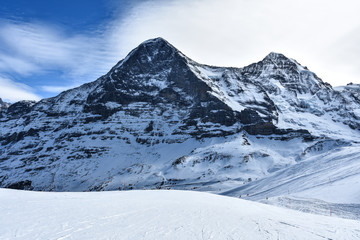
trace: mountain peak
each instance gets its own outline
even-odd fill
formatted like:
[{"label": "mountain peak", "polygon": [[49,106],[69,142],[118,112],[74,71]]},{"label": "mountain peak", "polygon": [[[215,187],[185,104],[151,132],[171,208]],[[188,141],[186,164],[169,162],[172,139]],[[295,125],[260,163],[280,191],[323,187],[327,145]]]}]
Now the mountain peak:
[{"label": "mountain peak", "polygon": [[160,37],[156,38],[155,38],[147,40],[141,43],[138,47],[133,50],[133,52],[139,52],[144,55],[147,55],[153,57],[159,54],[159,52],[162,56],[163,54],[167,55],[171,53],[178,52],[178,50],[166,40]]},{"label": "mountain peak", "polygon": [[291,59],[280,53],[272,52],[271,52],[262,60],[266,62],[268,62],[269,61],[277,65],[279,64],[282,65],[285,63],[294,63],[298,64],[295,60]]},{"label": "mountain peak", "polygon": [[4,102],[0,97],[0,108],[3,108],[1,107],[6,108],[10,106],[10,103]]},{"label": "mountain peak", "polygon": [[176,53],[180,53],[176,48],[163,38],[159,37],[151,39],[145,41],[140,44],[134,49],[122,60],[114,67],[115,69],[120,67],[123,65],[134,66],[139,64],[142,65],[141,69],[145,66],[151,66],[157,63],[174,59]]},{"label": "mountain peak", "polygon": [[304,68],[302,65],[295,60],[287,57],[281,53],[271,52],[261,61],[262,64],[266,66],[273,66],[270,68],[274,67],[276,69],[284,69],[289,70],[293,73],[297,73],[299,70],[300,69]]},{"label": "mountain peak", "polygon": [[143,45],[153,45],[166,44],[172,47],[173,47],[170,43],[163,38],[162,37],[159,37],[155,38],[149,39],[141,43],[140,46]]}]

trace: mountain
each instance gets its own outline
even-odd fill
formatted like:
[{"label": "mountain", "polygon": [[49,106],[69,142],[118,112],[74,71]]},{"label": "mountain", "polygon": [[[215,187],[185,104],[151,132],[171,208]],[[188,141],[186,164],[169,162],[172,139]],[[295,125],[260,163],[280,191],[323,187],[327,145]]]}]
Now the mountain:
[{"label": "mountain", "polygon": [[[131,52],[105,75],[95,81],[61,93],[55,97],[42,100],[36,103],[23,101],[13,104],[3,111],[0,121],[0,187],[49,191],[97,191],[101,190],[169,188],[174,189],[193,189],[237,196],[247,194],[246,187],[260,189],[268,180],[283,181],[273,176],[284,176],[296,178],[312,167],[306,162],[322,160],[321,156],[331,153],[324,164],[332,162],[331,156],[338,158],[337,152],[346,153],[347,149],[359,149],[360,135],[360,113],[359,88],[351,87],[335,89],[296,61],[278,53],[271,53],[262,60],[243,68],[217,67],[200,64],[190,59],[161,37],[144,42]],[[333,173],[335,169],[316,164],[316,168],[326,176]],[[360,174],[354,171],[349,184],[358,182]],[[351,157],[351,166],[355,169],[360,169],[360,162]],[[313,181],[308,186],[314,188],[330,182]],[[276,196],[267,193],[261,198]],[[348,163],[337,161],[339,165]]]},{"label": "mountain", "polygon": [[10,105],[10,104],[6,102],[2,102],[4,101],[0,98],[0,117],[2,117],[2,113],[5,112]]}]

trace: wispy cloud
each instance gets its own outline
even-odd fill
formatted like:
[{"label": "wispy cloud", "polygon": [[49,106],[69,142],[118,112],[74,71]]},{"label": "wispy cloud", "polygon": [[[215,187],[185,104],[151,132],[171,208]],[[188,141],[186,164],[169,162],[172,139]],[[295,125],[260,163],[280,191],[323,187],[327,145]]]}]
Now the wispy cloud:
[{"label": "wispy cloud", "polygon": [[1,54],[0,61],[0,71],[4,73],[8,72],[9,73],[13,73],[13,72],[18,74],[24,76],[37,72],[41,71],[41,68],[32,62],[25,59],[21,59],[20,57],[16,57],[5,54]]},{"label": "wispy cloud", "polygon": [[45,26],[26,23],[6,23],[1,26],[0,35],[2,41],[7,47],[11,49],[11,52],[33,61],[38,64],[57,64],[64,65],[69,58],[71,58],[71,51],[74,47],[74,43],[76,43],[76,38],[67,38],[61,35],[55,30]]},{"label": "wispy cloud", "polygon": [[66,80],[61,83],[50,83],[53,85],[58,85],[51,88],[45,86],[42,90],[53,92],[56,89],[61,89],[69,85],[73,86],[94,80],[104,74],[119,60],[117,54],[116,49],[110,49],[108,38],[104,37],[104,32],[76,34],[66,34],[60,27],[39,23],[13,22],[2,20],[0,23],[0,71],[4,74],[18,74],[21,76],[26,76],[34,74],[45,73],[48,71],[56,71]]},{"label": "wispy cloud", "polygon": [[40,97],[34,93],[34,89],[24,84],[19,83],[15,82],[8,78],[3,76],[0,76],[0,95],[2,99],[6,101],[13,102],[21,100],[40,100]]},{"label": "wispy cloud", "polygon": [[72,85],[58,86],[47,86],[43,85],[45,86],[41,86],[41,89],[44,91],[51,93],[57,93],[68,90],[69,89],[76,87],[76,85]]}]

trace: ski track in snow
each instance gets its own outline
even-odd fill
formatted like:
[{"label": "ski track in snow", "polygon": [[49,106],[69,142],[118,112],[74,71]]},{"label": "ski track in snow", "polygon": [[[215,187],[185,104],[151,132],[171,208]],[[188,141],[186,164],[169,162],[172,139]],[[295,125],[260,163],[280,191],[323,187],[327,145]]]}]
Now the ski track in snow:
[{"label": "ski track in snow", "polygon": [[309,214],[240,199],[198,192],[165,190],[109,192],[79,193],[55,193],[33,192],[0,189],[0,235],[0,239],[145,239],[278,239],[360,239],[359,221]]}]

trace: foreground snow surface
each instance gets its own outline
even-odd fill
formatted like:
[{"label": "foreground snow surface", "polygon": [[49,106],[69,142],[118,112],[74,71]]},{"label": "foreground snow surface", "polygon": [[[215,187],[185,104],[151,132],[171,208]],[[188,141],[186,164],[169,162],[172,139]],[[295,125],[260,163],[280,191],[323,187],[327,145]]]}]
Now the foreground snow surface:
[{"label": "foreground snow surface", "polygon": [[186,191],[160,190],[144,190],[116,192],[61,193],[30,192],[4,189],[0,189],[0,239],[360,239],[360,221],[308,214],[250,201],[206,193]]}]

